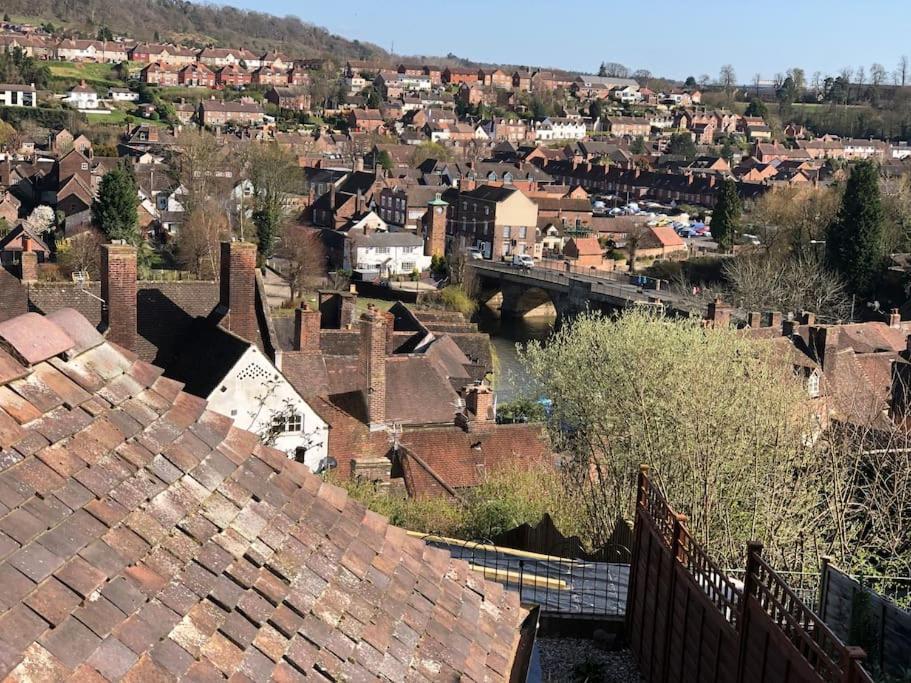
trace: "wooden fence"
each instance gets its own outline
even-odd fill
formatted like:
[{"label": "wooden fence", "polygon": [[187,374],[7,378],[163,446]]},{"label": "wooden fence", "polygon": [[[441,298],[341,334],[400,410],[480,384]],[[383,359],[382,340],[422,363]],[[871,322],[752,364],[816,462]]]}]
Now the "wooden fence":
[{"label": "wooden fence", "polygon": [[747,567],[742,588],[728,577],[686,530],[686,517],[675,512],[657,487],[652,486],[644,465],[639,476],[630,582],[626,614],[628,638],[644,679],[652,683],[703,681],[717,683],[873,683],[860,664],[864,654],[861,649],[846,647],[819,618],[811,612],[762,558],[760,544],[750,544],[747,549]]},{"label": "wooden fence", "polygon": [[554,523],[549,514],[545,513],[541,520],[533,526],[526,523],[498,535],[491,539],[496,545],[557,557],[592,561],[630,564],[633,533],[627,521],[618,519],[611,535],[603,546],[594,550],[588,550],[577,536],[564,536]]},{"label": "wooden fence", "polygon": [[[911,612],[902,609],[888,599],[826,562],[823,567],[822,586],[819,611],[821,617],[837,636],[846,641],[850,638],[852,621],[855,625],[855,636],[860,638],[869,650],[868,660],[884,674],[899,677],[911,670]],[[861,594],[865,594],[863,600],[857,600]]]}]

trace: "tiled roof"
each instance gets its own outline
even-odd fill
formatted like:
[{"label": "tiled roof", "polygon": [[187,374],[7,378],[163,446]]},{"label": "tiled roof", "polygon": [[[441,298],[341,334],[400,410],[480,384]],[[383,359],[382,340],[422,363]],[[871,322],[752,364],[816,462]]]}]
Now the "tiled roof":
[{"label": "tiled roof", "polygon": [[[313,678],[320,680],[504,680],[510,677],[524,617],[517,594],[480,578],[463,562],[404,533],[310,472],[206,408],[206,402],[182,392],[179,383],[161,377],[161,371],[107,342],[75,311],[50,319],[37,316],[9,321],[4,345],[21,359],[0,351],[0,642],[0,675],[20,680],[210,680],[226,678],[255,681]],[[51,333],[47,341],[24,347],[19,332]]]},{"label": "tiled roof", "polygon": [[405,432],[401,438],[401,449],[398,456],[409,495],[417,497],[439,495],[460,489],[479,485],[487,475],[499,468],[515,464],[520,461],[527,466],[532,463],[545,461],[552,453],[543,427],[538,424],[518,424],[514,425],[490,425],[477,431],[466,431],[458,427],[419,429]]}]

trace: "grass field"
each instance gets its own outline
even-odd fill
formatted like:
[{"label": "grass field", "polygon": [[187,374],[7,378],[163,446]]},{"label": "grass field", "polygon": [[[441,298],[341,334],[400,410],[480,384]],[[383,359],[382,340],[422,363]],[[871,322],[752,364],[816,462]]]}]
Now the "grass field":
[{"label": "grass field", "polygon": [[50,69],[52,80],[62,86],[74,85],[83,80],[89,85],[98,88],[123,86],[123,82],[116,78],[114,74],[113,65],[102,63],[82,63],[55,61],[49,61],[48,65]]},{"label": "grass field", "polygon": [[120,124],[127,121],[127,114],[123,110],[113,109],[110,114],[88,113],[85,114],[87,121],[94,124]]}]

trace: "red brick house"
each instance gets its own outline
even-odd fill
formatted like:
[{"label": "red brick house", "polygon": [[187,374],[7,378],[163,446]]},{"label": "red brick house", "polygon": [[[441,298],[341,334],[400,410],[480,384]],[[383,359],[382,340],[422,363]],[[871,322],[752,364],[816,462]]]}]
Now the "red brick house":
[{"label": "red brick house", "polygon": [[489,70],[481,69],[478,72],[478,81],[484,85],[504,89],[510,89],[513,84],[512,76],[500,69]]},{"label": "red brick house", "polygon": [[179,75],[178,70],[174,67],[157,63],[152,63],[142,69],[140,73],[140,80],[144,83],[151,85],[164,86],[175,86],[179,84]]},{"label": "red brick house", "polygon": [[221,87],[232,87],[236,88],[248,85],[251,81],[251,77],[248,71],[235,64],[229,64],[218,69],[216,73],[216,84]]},{"label": "red brick house", "polygon": [[478,70],[458,67],[447,67],[442,73],[442,82],[448,84],[459,84],[463,83],[472,84],[477,84],[479,80]]},{"label": "red brick house", "polygon": [[310,76],[304,68],[300,67],[294,67],[287,72],[287,84],[290,86],[302,86],[309,85],[310,81],[311,81]]},{"label": "red brick house", "polygon": [[189,87],[195,87],[214,88],[216,84],[216,80],[215,73],[205,65],[201,63],[193,63],[182,67],[178,73],[178,80],[180,84]]},{"label": "red brick house", "polygon": [[603,256],[604,250],[596,237],[571,237],[564,246],[563,252],[565,256],[573,261],[574,265],[582,267],[592,267],[599,268],[603,263]]},{"label": "red brick house", "polygon": [[251,82],[256,85],[277,86],[282,86],[287,84],[288,78],[285,72],[274,68],[270,66],[263,66],[253,72],[251,78]]},{"label": "red brick house", "polygon": [[348,122],[351,129],[356,132],[376,132],[383,128],[384,122],[381,112],[377,109],[353,109],[348,114]]}]

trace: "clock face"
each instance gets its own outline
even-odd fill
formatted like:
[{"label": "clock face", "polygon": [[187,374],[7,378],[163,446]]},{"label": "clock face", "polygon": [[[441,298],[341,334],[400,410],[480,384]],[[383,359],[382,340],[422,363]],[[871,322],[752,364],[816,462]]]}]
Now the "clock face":
[{"label": "clock face", "polygon": [[443,210],[443,208],[441,207],[436,207],[435,209],[435,213],[439,215],[442,214]]}]

